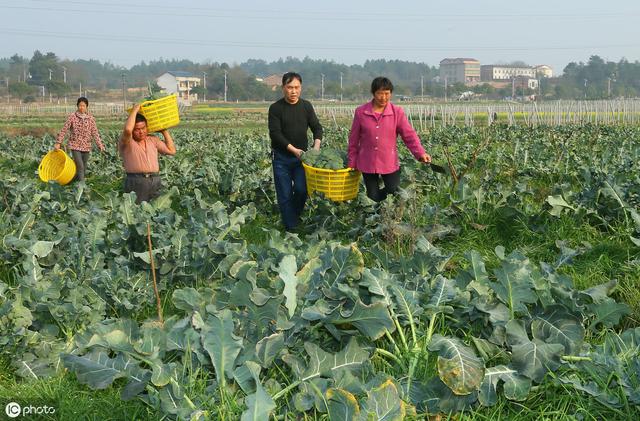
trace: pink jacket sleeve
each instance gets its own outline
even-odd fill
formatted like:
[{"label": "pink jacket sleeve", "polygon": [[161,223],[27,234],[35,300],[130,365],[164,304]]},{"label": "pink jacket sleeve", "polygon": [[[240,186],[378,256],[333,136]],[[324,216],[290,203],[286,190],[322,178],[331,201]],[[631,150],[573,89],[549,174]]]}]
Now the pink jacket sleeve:
[{"label": "pink jacket sleeve", "polygon": [[407,147],[416,159],[420,159],[425,153],[425,151],[416,132],[409,122],[407,117],[402,108],[398,107],[398,113],[397,132],[400,136]]},{"label": "pink jacket sleeve", "polygon": [[359,149],[360,127],[360,117],[357,109],[356,109],[348,139],[348,167],[356,169],[357,158]]}]

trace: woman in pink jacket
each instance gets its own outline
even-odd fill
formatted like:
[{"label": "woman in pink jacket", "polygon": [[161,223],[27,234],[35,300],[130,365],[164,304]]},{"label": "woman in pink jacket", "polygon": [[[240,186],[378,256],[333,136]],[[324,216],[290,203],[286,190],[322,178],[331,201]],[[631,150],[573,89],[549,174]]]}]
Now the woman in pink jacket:
[{"label": "woman in pink jacket", "polygon": [[[373,80],[371,85],[372,101],[364,104],[356,109],[348,141],[348,166],[362,172],[368,197],[377,202],[381,201],[398,189],[400,182],[400,170],[397,146],[397,137],[400,136],[407,147],[418,161],[425,163],[431,163],[431,156],[426,153],[417,134],[410,124],[402,108],[390,102],[393,89],[393,83],[386,77],[378,77]],[[385,187],[381,189],[379,183],[381,177]]]},{"label": "woman in pink jacket", "polygon": [[100,151],[104,152],[105,148],[101,140],[94,117],[88,111],[89,100],[83,96],[77,99],[77,111],[69,115],[63,127],[57,137],[54,149],[60,149],[67,133],[70,132],[68,145],[71,150],[72,156],[76,166],[76,174],[74,180],[81,181],[85,180],[85,172],[92,147],[92,139],[94,139]]}]

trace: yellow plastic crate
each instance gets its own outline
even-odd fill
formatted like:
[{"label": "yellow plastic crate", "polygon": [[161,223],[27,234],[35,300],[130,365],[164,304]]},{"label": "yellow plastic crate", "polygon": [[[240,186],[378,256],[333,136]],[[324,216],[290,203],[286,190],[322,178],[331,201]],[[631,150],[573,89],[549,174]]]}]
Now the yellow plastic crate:
[{"label": "yellow plastic crate", "polygon": [[155,100],[141,102],[140,112],[147,120],[147,129],[149,133],[156,132],[173,127],[178,125],[180,121],[177,96],[174,94]]},{"label": "yellow plastic crate", "polygon": [[67,155],[62,149],[58,150],[52,150],[44,156],[38,168],[38,174],[40,179],[45,182],[51,181],[55,181],[62,185],[68,184],[74,177],[76,173],[76,165],[72,158]]},{"label": "yellow plastic crate", "polygon": [[314,192],[322,192],[326,198],[338,202],[354,199],[358,193],[360,182],[360,172],[353,169],[344,169],[338,170],[322,169],[309,166],[303,163],[304,170],[305,170],[307,190],[310,195]]}]

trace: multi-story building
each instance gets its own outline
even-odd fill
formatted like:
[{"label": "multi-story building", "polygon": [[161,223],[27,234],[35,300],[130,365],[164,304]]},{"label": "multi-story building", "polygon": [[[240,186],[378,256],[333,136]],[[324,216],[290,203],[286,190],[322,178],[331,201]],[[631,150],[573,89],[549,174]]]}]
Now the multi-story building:
[{"label": "multi-story building", "polygon": [[554,77],[553,76],[553,71],[551,67],[547,65],[535,65],[534,68],[536,72],[539,77],[550,78]]},{"label": "multi-story building", "polygon": [[193,101],[197,101],[199,96],[195,93],[191,93],[191,90],[196,87],[201,85],[202,79],[189,72],[183,71],[169,71],[160,76],[156,80],[158,85],[166,92],[170,94],[177,94],[178,100],[180,103],[188,105]]},{"label": "multi-story building", "polygon": [[471,58],[446,58],[440,61],[440,80],[445,81],[449,84],[457,83],[470,84],[474,84],[480,82],[480,63],[478,60]]},{"label": "multi-story building", "polygon": [[483,65],[481,68],[481,81],[508,80],[515,78],[520,77],[536,78],[536,72],[534,68],[527,66],[490,65]]},{"label": "multi-story building", "polygon": [[551,67],[547,65],[529,66],[492,65],[483,65],[481,68],[481,81],[491,81],[510,80],[516,78],[526,78],[535,79],[541,77],[552,77],[553,73]]}]

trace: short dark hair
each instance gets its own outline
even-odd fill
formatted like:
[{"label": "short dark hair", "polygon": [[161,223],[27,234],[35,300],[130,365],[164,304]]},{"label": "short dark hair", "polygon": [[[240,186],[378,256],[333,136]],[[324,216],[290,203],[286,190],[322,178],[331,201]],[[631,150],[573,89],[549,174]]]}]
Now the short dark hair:
[{"label": "short dark hair", "polygon": [[288,72],[283,75],[282,80],[282,86],[283,86],[289,83],[293,80],[296,79],[302,84],[302,79],[301,75],[295,72]]},{"label": "short dark hair", "polygon": [[79,97],[77,100],[77,107],[82,101],[87,107],[89,104],[89,102],[87,98],[85,97]]},{"label": "short dark hair", "polygon": [[145,116],[140,113],[138,113],[136,114],[135,123],[144,122],[146,124],[147,124],[147,120]]},{"label": "short dark hair", "polygon": [[392,92],[393,92],[393,85],[391,81],[386,77],[377,77],[372,81],[371,86],[371,94],[375,94],[376,91],[381,90],[388,90]]}]

